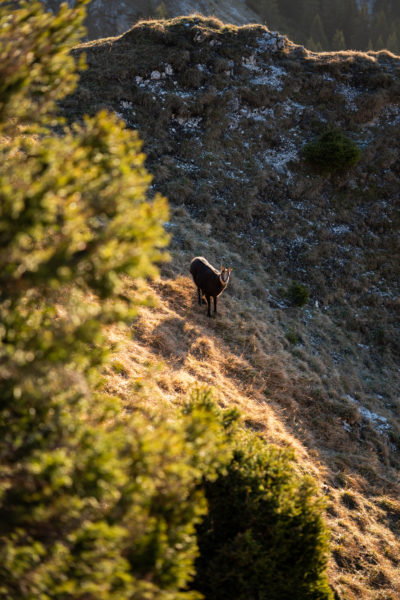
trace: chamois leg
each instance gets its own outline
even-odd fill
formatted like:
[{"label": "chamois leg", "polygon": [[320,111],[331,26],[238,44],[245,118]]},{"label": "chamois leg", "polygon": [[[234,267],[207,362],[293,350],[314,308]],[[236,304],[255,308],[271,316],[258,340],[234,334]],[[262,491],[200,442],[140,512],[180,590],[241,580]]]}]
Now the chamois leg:
[{"label": "chamois leg", "polygon": [[201,307],[202,301],[202,295],[200,287],[196,288],[198,289],[198,302]]},{"label": "chamois leg", "polygon": [[210,317],[211,317],[211,309],[210,311],[211,305],[211,299],[210,295],[206,295],[207,305],[208,313],[207,311],[207,316]]},{"label": "chamois leg", "polygon": [[217,313],[217,296],[214,296],[214,313]]}]

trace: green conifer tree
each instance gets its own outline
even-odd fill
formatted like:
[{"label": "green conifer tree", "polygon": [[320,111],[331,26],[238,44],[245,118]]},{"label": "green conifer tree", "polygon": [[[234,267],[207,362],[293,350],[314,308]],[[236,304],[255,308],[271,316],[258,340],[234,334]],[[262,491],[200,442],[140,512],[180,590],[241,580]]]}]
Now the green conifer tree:
[{"label": "green conifer tree", "polygon": [[352,34],[350,41],[352,48],[359,50],[365,50],[368,44],[368,40],[370,36],[371,26],[369,9],[366,3],[362,3],[360,7],[356,18],[353,23]]},{"label": "green conifer tree", "polygon": [[0,230],[0,515],[0,597],[9,600],[66,600],[190,599],[198,595],[184,590],[192,574],[196,546],[195,525],[207,508],[198,484],[212,473],[230,451],[222,425],[218,425],[208,401],[174,422],[149,421],[143,416],[123,417],[118,400],[105,396],[99,372],[107,353],[104,325],[131,322],[133,303],[124,291],[124,278],[129,275],[136,279],[153,275],[168,240],[161,225],[168,217],[165,199],[157,196],[152,202],[145,200],[150,178],[144,168],[140,140],[115,117],[102,113],[63,130],[56,118],[56,101],[72,90],[76,79],[75,66],[69,51],[81,29],[84,2],[78,1],[72,10],[64,6],[56,17],[44,11],[40,2],[21,2],[12,12],[7,1],[0,5]]},{"label": "green conifer tree", "polygon": [[290,463],[290,453],[264,444],[253,433],[234,440],[238,445],[226,471],[215,480],[206,484],[209,514],[199,526],[199,554],[195,585],[205,596],[206,600],[247,600],[251,598],[264,598],[270,600],[334,600],[326,576],[327,546],[327,533],[320,515],[320,501],[312,482],[307,477],[301,480],[295,476]]},{"label": "green conifer tree", "polygon": [[385,48],[385,44],[382,37],[383,36],[379,36],[376,42],[375,46],[376,50],[381,50]]},{"label": "green conifer tree", "polygon": [[342,30],[336,30],[336,31],[332,40],[332,45],[331,43],[332,50],[336,50],[337,51],[346,49],[346,45],[344,35]]},{"label": "green conifer tree", "polygon": [[344,4],[343,9],[343,21],[340,27],[343,31],[347,46],[347,48],[352,48],[354,31],[357,22],[359,11],[357,0],[341,0]]},{"label": "green conifer tree", "polygon": [[395,54],[399,54],[400,50],[399,42],[398,40],[398,36],[396,30],[393,30],[387,39],[386,48]]},{"label": "green conifer tree", "polygon": [[[300,29],[302,37],[302,42],[306,44],[307,47],[309,47],[308,41],[312,36],[311,31],[311,27],[315,16],[319,10],[319,4],[318,0],[303,0],[302,12],[298,21],[297,26]],[[319,40],[315,39],[314,42],[314,46],[317,41]]]},{"label": "green conifer tree", "polygon": [[306,48],[314,52],[320,52],[322,51],[322,47],[320,43],[313,41],[315,40],[311,37],[312,38],[308,38],[305,45],[306,45]]},{"label": "green conifer tree", "polygon": [[371,29],[372,38],[377,49],[382,49],[384,46],[384,40],[387,40],[390,34],[390,28],[389,28],[387,15],[385,11],[381,10],[381,11],[375,13]]},{"label": "green conifer tree", "polygon": [[328,40],[332,40],[336,31],[342,29],[344,13],[345,8],[342,0],[321,0],[319,13],[321,17]]},{"label": "green conifer tree", "polygon": [[157,5],[156,10],[156,18],[159,19],[166,19],[167,17],[167,11],[164,0],[163,0]]},{"label": "green conifer tree", "polygon": [[313,19],[310,30],[310,36],[321,49],[325,51],[329,49],[329,45],[328,41],[323,25],[320,15],[316,14]]}]

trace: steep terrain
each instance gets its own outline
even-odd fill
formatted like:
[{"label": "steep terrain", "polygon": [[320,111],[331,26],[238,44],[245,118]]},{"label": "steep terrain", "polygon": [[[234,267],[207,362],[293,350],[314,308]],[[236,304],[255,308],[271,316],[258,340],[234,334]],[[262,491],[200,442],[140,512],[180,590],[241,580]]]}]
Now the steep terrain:
[{"label": "steep terrain", "polygon": [[[214,387],[221,404],[239,404],[247,423],[270,441],[295,447],[300,470],[314,473],[329,499],[328,516],[332,531],[331,579],[339,598],[393,600],[399,597],[400,513],[399,495],[400,439],[399,311],[400,58],[387,53],[312,53],[259,25],[238,27],[193,15],[165,21],[141,22],[119,37],[85,43],[75,50],[77,56],[85,52],[88,65],[75,94],[62,104],[67,118],[76,119],[104,108],[115,112],[143,138],[148,168],[154,175],[153,189],[161,191],[170,199],[171,263],[163,269],[162,278],[152,286],[159,307],[143,309],[132,340],[123,339],[108,385],[127,399],[134,386],[149,386],[153,402],[174,406],[198,382]],[[304,145],[332,126],[338,127],[362,149],[359,165],[342,173],[318,175],[304,159]],[[210,321],[196,302],[195,288],[187,273],[191,257],[203,254],[212,264],[233,266],[232,280],[220,301],[220,315]],[[287,292],[294,280],[308,286],[310,300],[303,309],[290,302]]]}]

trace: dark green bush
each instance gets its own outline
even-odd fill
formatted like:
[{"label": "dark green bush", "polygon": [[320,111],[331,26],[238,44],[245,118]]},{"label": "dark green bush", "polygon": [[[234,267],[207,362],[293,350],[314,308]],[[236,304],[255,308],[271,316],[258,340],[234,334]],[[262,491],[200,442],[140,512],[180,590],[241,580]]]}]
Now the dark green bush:
[{"label": "dark green bush", "polygon": [[308,302],[309,298],[309,292],[308,288],[304,285],[297,282],[294,282],[289,288],[286,293],[286,296],[292,305],[299,307],[305,306]]},{"label": "dark green bush", "polygon": [[208,515],[198,528],[198,538],[200,555],[196,562],[196,577],[193,586],[205,595],[206,600],[328,600],[333,597],[325,574],[328,548],[327,533],[321,515],[321,502],[318,498],[314,484],[307,478],[300,479],[294,473],[291,463],[291,456],[288,452],[266,445],[253,434],[240,440],[227,472],[220,475],[216,481],[206,483],[206,494],[209,507]]},{"label": "dark green bush", "polygon": [[291,329],[289,329],[285,336],[286,338],[291,344],[296,345],[299,343],[300,339],[299,335],[295,330]]},{"label": "dark green bush", "polygon": [[334,128],[325,132],[316,139],[308,143],[304,148],[304,155],[306,160],[317,170],[321,172],[333,173],[343,171],[349,169],[357,164],[361,157],[361,151],[355,142],[354,142],[343,133],[338,128]]}]

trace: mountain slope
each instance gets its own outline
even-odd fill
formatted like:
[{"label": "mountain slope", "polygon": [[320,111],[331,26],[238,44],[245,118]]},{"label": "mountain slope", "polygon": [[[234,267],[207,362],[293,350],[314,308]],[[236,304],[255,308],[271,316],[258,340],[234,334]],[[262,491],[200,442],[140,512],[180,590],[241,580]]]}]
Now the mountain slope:
[{"label": "mountain slope", "polygon": [[[88,64],[76,93],[62,104],[66,115],[72,120],[105,107],[117,113],[143,137],[148,169],[154,174],[154,189],[167,194],[173,208],[169,224],[172,261],[152,288],[160,307],[143,310],[134,341],[125,340],[109,385],[127,397],[131,385],[146,385],[145,373],[153,369],[153,402],[173,403],[184,397],[196,381],[215,386],[221,403],[240,404],[247,423],[271,441],[296,447],[299,467],[316,475],[330,498],[329,518],[333,531],[332,579],[338,594],[350,599],[395,599],[400,592],[398,573],[400,505],[398,475],[400,463],[399,394],[399,185],[400,59],[388,53],[312,53],[261,26],[238,27],[193,15],[166,21],[141,22],[120,37],[85,43],[75,50],[77,55],[85,52]],[[359,165],[344,173],[318,175],[304,159],[303,146],[333,125],[338,127],[362,149]],[[191,257],[202,254],[214,264],[233,266],[232,281],[220,300],[220,316],[207,321],[204,308],[197,307],[194,287],[187,273]],[[293,306],[286,293],[295,279],[310,288],[310,301],[305,308]]]}]

